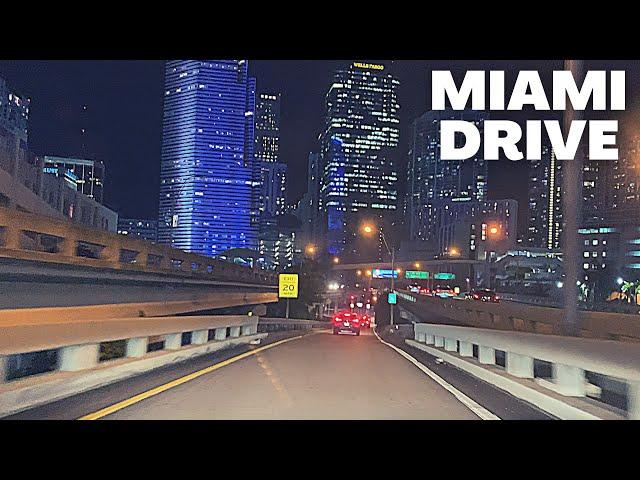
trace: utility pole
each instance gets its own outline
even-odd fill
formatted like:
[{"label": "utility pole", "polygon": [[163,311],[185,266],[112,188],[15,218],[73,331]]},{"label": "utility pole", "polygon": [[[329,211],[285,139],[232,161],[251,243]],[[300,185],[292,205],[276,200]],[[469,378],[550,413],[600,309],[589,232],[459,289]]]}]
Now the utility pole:
[{"label": "utility pole", "polygon": [[[561,330],[562,335],[576,336],[580,334],[579,316],[577,300],[578,296],[578,289],[579,247],[578,230],[581,219],[583,163],[583,153],[582,144],[579,145],[575,158],[571,161],[562,161],[562,185],[563,189],[562,196],[564,229],[562,233],[563,237],[563,260],[565,273],[564,292],[564,314]],[[584,66],[582,60],[565,60],[564,68],[572,73],[576,85],[582,85],[584,77]],[[571,102],[567,102],[567,106],[564,115],[564,123],[565,135],[569,131],[571,124],[574,120],[583,120],[583,111],[575,111]]]}]

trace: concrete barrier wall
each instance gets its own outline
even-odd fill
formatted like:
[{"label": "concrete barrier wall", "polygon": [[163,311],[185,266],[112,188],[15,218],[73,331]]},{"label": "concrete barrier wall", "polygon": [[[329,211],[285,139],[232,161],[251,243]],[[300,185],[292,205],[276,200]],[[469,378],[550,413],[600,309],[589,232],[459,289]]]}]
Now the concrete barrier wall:
[{"label": "concrete barrier wall", "polygon": [[[212,258],[185,252],[136,238],[79,226],[69,221],[59,220],[6,208],[0,208],[0,257],[73,265],[152,273],[170,274],[176,276],[240,281],[258,283],[265,285],[277,285],[277,276],[272,273],[240,266]],[[88,257],[86,251],[90,250],[93,254]]]},{"label": "concrete barrier wall", "polygon": [[[454,320],[456,324],[483,328],[547,334],[559,334],[563,315],[563,309],[523,304],[515,302],[503,301],[499,303],[489,303],[470,300],[449,299],[412,294],[403,291],[400,300],[401,305],[423,321],[428,321],[434,316],[441,316]],[[603,312],[580,311],[581,327],[581,336],[585,337],[630,342],[640,342],[640,315]]]}]

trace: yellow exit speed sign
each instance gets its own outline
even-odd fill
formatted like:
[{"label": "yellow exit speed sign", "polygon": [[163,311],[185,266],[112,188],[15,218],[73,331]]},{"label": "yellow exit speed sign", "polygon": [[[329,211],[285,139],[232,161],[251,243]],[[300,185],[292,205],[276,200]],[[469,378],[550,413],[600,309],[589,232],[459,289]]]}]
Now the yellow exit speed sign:
[{"label": "yellow exit speed sign", "polygon": [[279,274],[279,298],[298,298],[298,274]]}]

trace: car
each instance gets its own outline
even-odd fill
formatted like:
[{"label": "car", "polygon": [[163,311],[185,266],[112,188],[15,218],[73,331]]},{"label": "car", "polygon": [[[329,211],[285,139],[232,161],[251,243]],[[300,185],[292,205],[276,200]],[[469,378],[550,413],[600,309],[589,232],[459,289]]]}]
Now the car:
[{"label": "car", "polygon": [[355,312],[351,312],[347,311],[336,314],[333,319],[333,334],[337,335],[342,332],[349,332],[357,334],[355,335],[360,335],[361,324],[360,317]]},{"label": "car", "polygon": [[465,299],[471,300],[487,302],[495,303],[499,303],[500,298],[495,291],[488,289],[478,288],[480,289],[473,289],[465,295]]},{"label": "car", "polygon": [[419,292],[420,295],[429,295],[431,294],[431,290],[429,288],[425,287],[420,287]]},{"label": "car", "polygon": [[453,288],[448,285],[436,285],[433,291],[433,295],[443,298],[447,298],[452,297],[456,295],[454,290],[453,289]]},{"label": "car", "polygon": [[412,284],[407,287],[407,290],[413,293],[419,293],[420,287],[420,286],[416,284]]},{"label": "car", "polygon": [[368,315],[365,314],[361,316],[360,322],[361,328],[370,328],[370,318]]}]

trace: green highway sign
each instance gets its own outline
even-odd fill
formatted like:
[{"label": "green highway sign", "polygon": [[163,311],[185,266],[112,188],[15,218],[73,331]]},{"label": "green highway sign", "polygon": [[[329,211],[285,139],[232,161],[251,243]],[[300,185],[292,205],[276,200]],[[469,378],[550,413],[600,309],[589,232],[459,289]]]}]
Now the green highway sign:
[{"label": "green highway sign", "polygon": [[425,271],[406,271],[405,274],[405,278],[408,279],[429,279],[429,272]]},{"label": "green highway sign", "polygon": [[434,279],[439,280],[452,280],[456,278],[455,274],[451,273],[438,273],[434,274]]},{"label": "green highway sign", "polygon": [[388,303],[392,305],[398,304],[397,303],[397,294],[394,292],[390,292],[388,295]]}]

